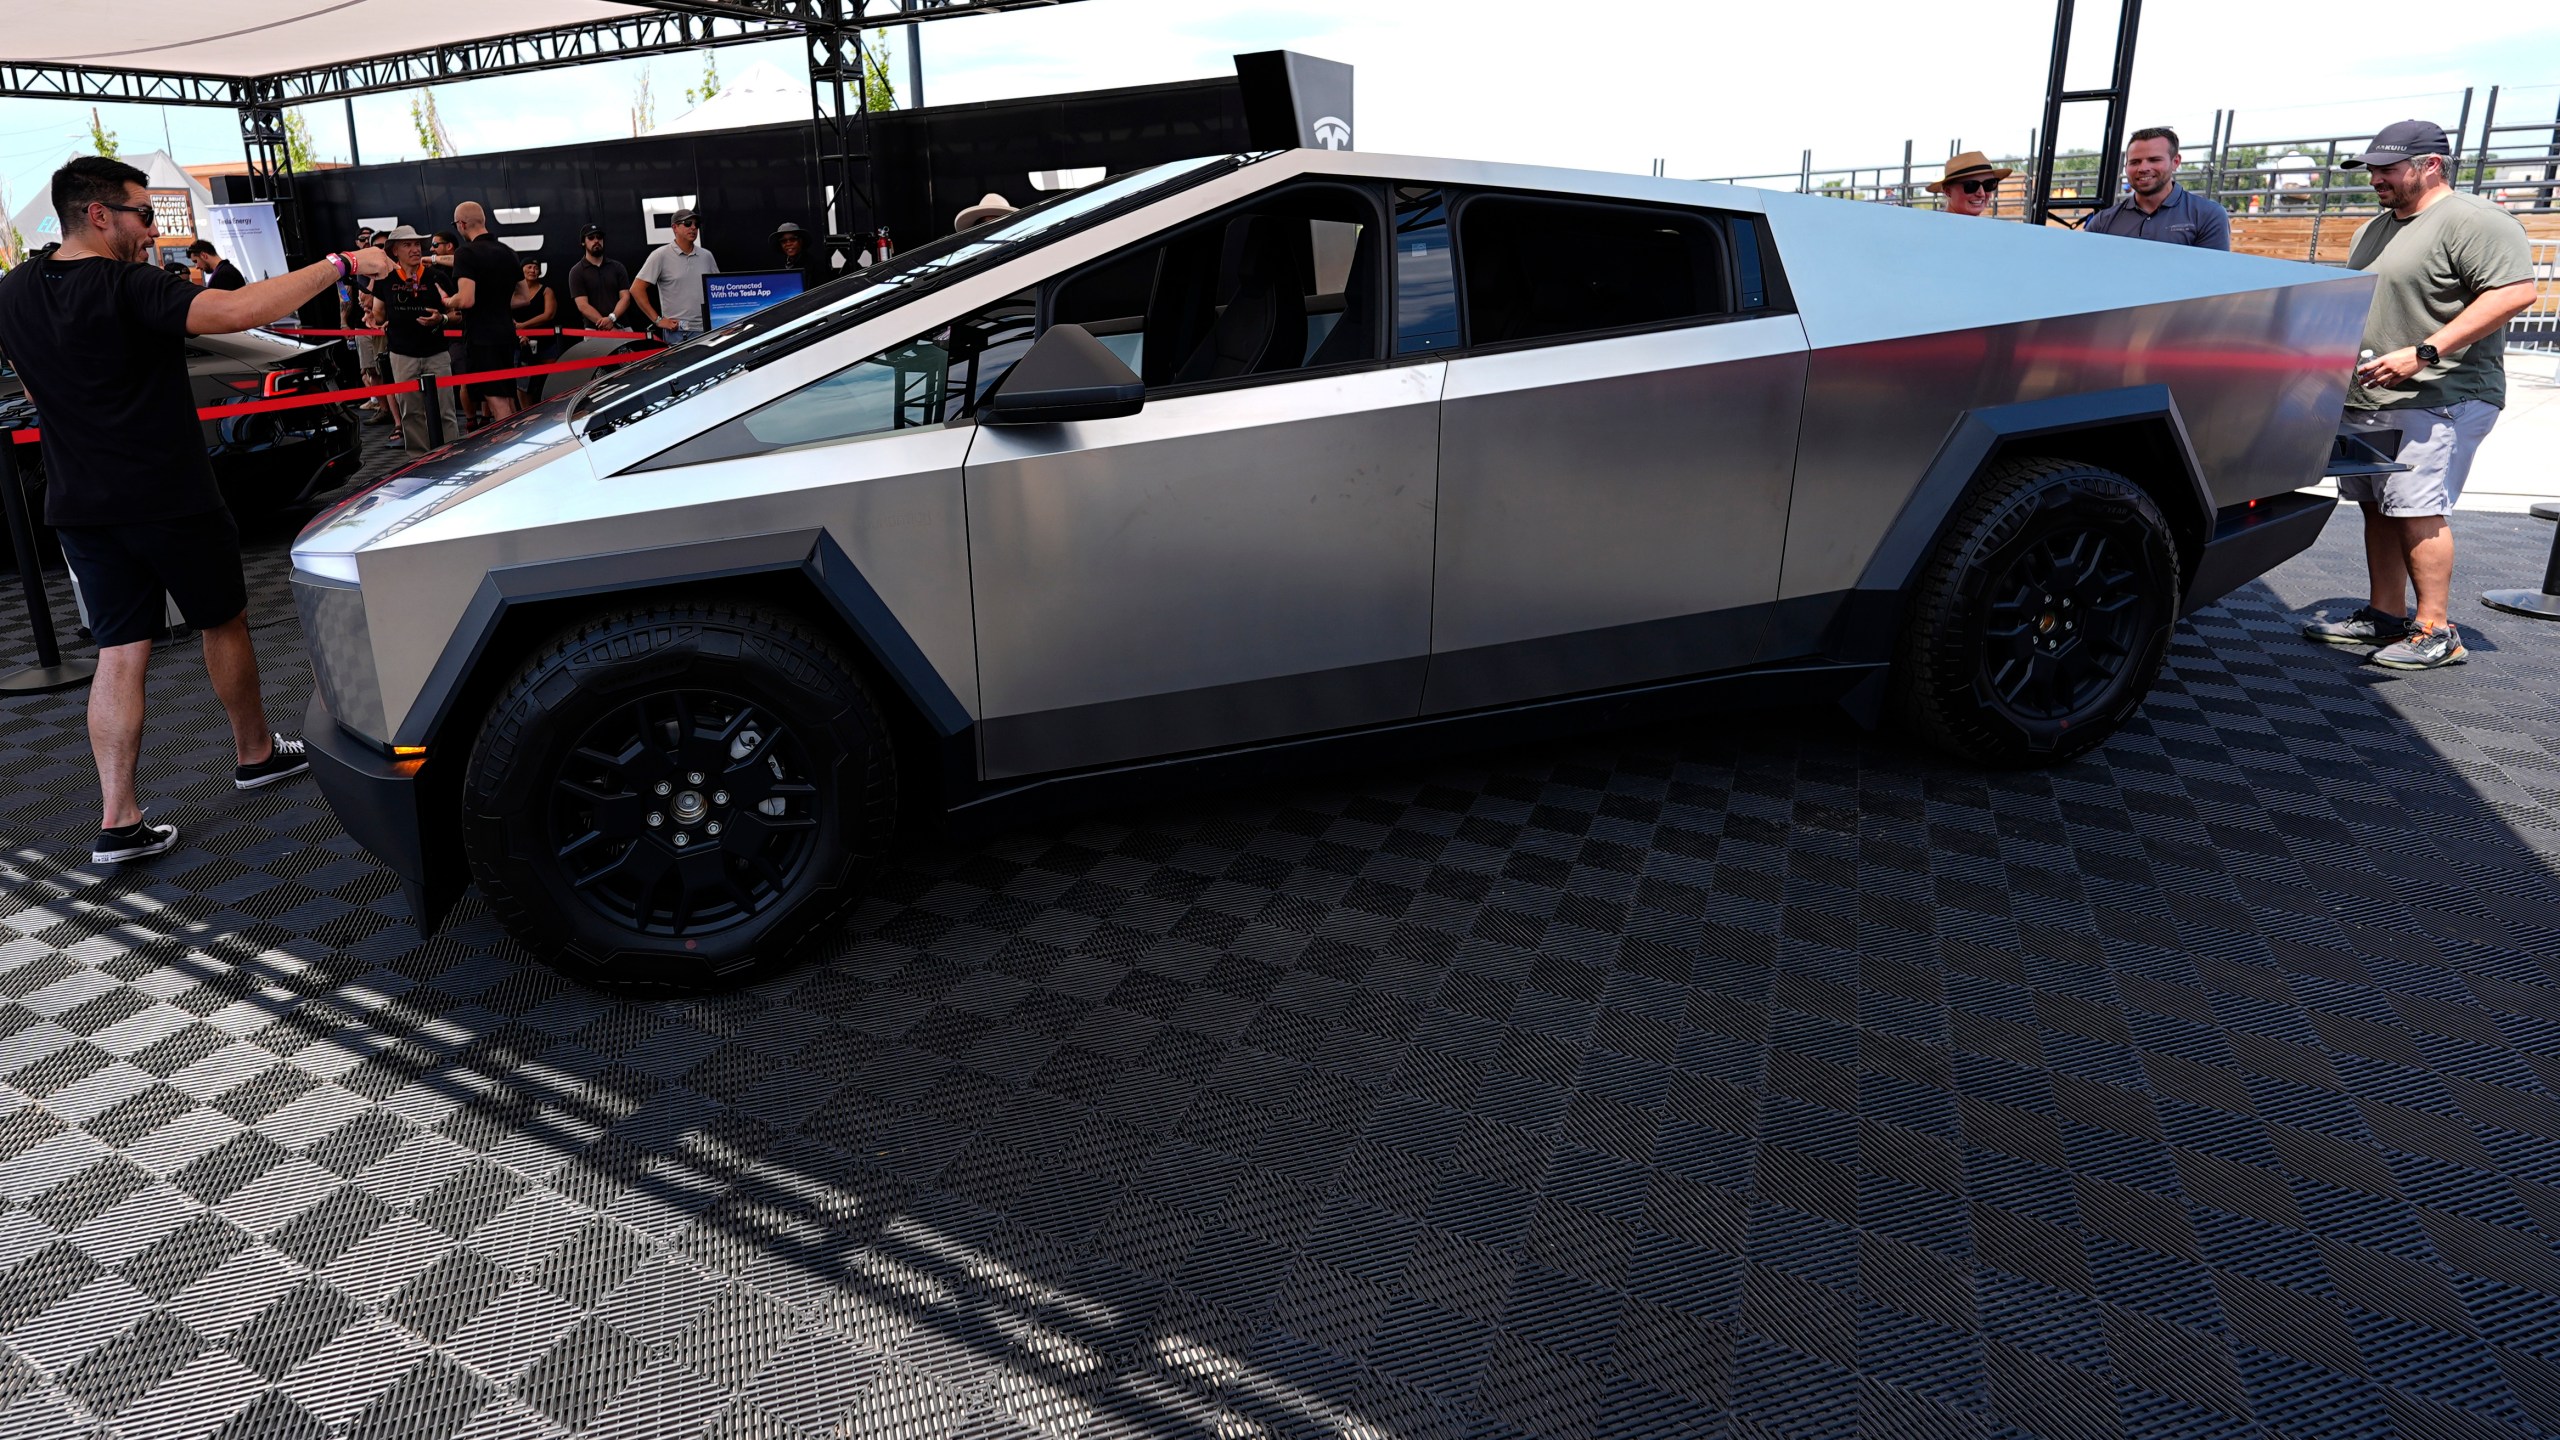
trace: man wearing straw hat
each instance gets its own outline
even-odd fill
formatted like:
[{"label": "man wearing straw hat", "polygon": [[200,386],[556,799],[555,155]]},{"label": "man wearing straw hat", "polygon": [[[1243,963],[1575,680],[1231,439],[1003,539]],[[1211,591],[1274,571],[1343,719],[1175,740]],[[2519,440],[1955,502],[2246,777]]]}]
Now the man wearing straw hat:
[{"label": "man wearing straw hat", "polygon": [[1969,150],[1950,156],[1940,179],[1927,183],[1925,189],[1942,198],[1942,211],[1949,214],[1979,216],[1987,212],[2002,182],[2014,173],[2013,168],[1995,166],[1979,150]]},{"label": "man wearing straw hat", "polygon": [[1016,208],[1000,194],[988,191],[978,203],[959,212],[955,218],[955,232],[965,231],[991,223],[1011,213]]}]

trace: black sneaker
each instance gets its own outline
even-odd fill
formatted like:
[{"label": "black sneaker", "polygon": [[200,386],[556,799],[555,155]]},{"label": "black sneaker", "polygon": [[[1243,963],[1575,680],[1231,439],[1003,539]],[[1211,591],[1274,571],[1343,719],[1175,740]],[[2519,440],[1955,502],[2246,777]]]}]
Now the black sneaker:
[{"label": "black sneaker", "polygon": [[2387,645],[2409,634],[2410,622],[2408,618],[2383,612],[2366,604],[2345,620],[2310,622],[2303,627],[2304,637],[2325,643],[2344,645]]},{"label": "black sneaker", "polygon": [[159,855],[176,845],[179,831],[175,825],[148,823],[146,818],[128,826],[101,830],[93,846],[92,863],[118,863]]},{"label": "black sneaker", "polygon": [[270,756],[258,763],[235,766],[235,788],[243,791],[256,789],[300,774],[310,769],[306,745],[298,738],[275,734]]}]

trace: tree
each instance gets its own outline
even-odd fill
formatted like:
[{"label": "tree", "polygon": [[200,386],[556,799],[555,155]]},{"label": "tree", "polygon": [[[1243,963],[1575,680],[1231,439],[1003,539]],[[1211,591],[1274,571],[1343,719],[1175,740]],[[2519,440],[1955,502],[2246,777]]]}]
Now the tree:
[{"label": "tree", "polygon": [[699,87],[689,87],[683,92],[688,104],[698,105],[711,99],[718,93],[720,83],[716,60],[716,52],[705,51],[705,68]]},{"label": "tree", "polygon": [[428,158],[444,158],[455,148],[448,131],[442,122],[432,87],[426,87],[412,100],[410,111],[419,146]]},{"label": "tree", "polygon": [[283,124],[286,147],[288,168],[298,173],[309,173],[316,168],[317,159],[307,119],[301,110],[286,110]]},{"label": "tree", "polygon": [[92,152],[97,155],[112,158],[119,154],[120,146],[115,132],[105,127],[97,107],[92,107],[89,130]]},{"label": "tree", "polygon": [[872,40],[862,47],[863,60],[865,109],[871,112],[889,111],[896,107],[895,88],[891,76],[888,31],[884,28],[874,31]]},{"label": "tree", "polygon": [[631,135],[635,138],[652,132],[656,124],[655,103],[650,70],[644,63],[640,70],[634,87],[633,102],[630,108]]}]

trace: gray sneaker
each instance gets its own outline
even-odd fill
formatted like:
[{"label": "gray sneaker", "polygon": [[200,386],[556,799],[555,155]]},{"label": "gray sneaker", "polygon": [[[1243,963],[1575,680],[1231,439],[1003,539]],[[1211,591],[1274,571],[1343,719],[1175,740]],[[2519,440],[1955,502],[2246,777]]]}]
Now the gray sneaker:
[{"label": "gray sneaker", "polygon": [[2406,617],[2388,614],[2366,604],[2344,620],[2310,622],[2303,627],[2304,637],[2321,642],[2340,645],[2379,645],[2388,644],[2407,635],[2411,624]]},{"label": "gray sneaker", "polygon": [[2395,669],[2424,670],[2462,662],[2468,656],[2455,627],[2448,624],[2424,633],[2414,633],[2377,651],[2371,658],[2373,663]]}]

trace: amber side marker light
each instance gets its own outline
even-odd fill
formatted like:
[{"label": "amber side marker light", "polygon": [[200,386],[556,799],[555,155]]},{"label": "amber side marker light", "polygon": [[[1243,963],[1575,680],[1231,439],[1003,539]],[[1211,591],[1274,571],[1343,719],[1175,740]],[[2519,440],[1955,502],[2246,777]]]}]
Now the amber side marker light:
[{"label": "amber side marker light", "polygon": [[423,758],[426,753],[426,747],[420,746],[395,746],[391,747],[394,758]]}]

